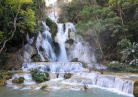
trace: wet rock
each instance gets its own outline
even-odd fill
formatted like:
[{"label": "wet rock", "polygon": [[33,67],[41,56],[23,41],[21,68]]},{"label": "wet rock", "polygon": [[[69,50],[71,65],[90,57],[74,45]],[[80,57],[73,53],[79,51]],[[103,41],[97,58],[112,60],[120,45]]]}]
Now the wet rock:
[{"label": "wet rock", "polygon": [[88,85],[84,84],[83,88],[85,89],[83,90],[87,90],[88,89]]},{"label": "wet rock", "polygon": [[37,55],[37,49],[29,44],[26,44],[24,48],[24,55],[23,53],[24,57],[23,55],[24,59],[24,62],[31,62],[31,58],[35,55]]},{"label": "wet rock", "polygon": [[16,78],[12,80],[12,83],[19,83],[19,78]]},{"label": "wet rock", "polygon": [[23,83],[25,79],[24,77],[20,77],[19,79],[19,83]]},{"label": "wet rock", "polygon": [[138,82],[137,80],[134,84],[134,88],[133,93],[135,97],[138,97]]},{"label": "wet rock", "polygon": [[17,70],[21,69],[23,62],[24,62],[22,56],[20,54],[10,53],[8,54],[8,58],[5,65],[4,64],[3,69],[12,70],[13,69]]},{"label": "wet rock", "polygon": [[65,73],[64,78],[67,79],[72,78],[70,77],[74,74],[70,73]]},{"label": "wet rock", "polygon": [[69,62],[79,62],[83,64],[81,65],[85,68],[87,68],[87,65],[83,62],[79,61],[78,58],[75,58]]},{"label": "wet rock", "polygon": [[79,58],[74,58],[74,59],[69,62],[79,62],[78,59]]}]

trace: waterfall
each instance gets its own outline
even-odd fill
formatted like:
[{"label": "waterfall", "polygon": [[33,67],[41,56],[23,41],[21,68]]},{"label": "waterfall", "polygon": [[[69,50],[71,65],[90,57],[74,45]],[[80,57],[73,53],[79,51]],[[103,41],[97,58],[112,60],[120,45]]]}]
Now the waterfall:
[{"label": "waterfall", "polygon": [[38,51],[38,53],[41,57],[41,60],[44,61],[45,61],[46,58],[52,62],[55,62],[56,60],[56,56],[54,52],[53,41],[51,35],[50,31],[49,33],[49,28],[46,24],[45,22],[42,22],[44,30],[44,33],[43,31],[42,36],[40,32],[39,33],[37,38],[36,47]]},{"label": "waterfall", "polygon": [[68,61],[65,47],[65,41],[66,41],[68,37],[68,33],[66,30],[64,33],[63,28],[63,24],[58,24],[58,32],[56,38],[58,43],[60,47],[60,53],[58,57],[58,60],[56,61],[61,62],[67,62]]}]

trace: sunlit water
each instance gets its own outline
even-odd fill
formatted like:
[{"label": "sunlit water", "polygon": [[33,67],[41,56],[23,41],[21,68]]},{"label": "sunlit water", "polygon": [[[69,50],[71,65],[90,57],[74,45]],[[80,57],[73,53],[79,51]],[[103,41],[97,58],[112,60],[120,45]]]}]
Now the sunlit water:
[{"label": "sunlit water", "polygon": [[130,96],[122,95],[115,93],[105,90],[97,88],[93,88],[86,91],[84,90],[79,91],[77,90],[60,89],[50,91],[50,92],[42,90],[32,90],[34,91],[26,90],[21,90],[5,87],[0,87],[0,97],[128,97]]}]

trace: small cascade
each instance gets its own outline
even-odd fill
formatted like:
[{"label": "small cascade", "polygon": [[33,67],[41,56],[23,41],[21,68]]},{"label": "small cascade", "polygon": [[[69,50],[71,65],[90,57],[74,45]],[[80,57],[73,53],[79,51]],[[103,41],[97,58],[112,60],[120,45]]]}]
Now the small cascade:
[{"label": "small cascade", "polygon": [[85,63],[96,63],[96,61],[93,48],[90,46],[88,42],[85,42],[81,36],[77,36],[79,37],[75,38],[73,45],[70,45],[68,53],[70,54],[68,54],[69,60],[75,59],[73,58],[78,58],[80,62],[81,61]]},{"label": "small cascade", "polygon": [[51,63],[52,62],[46,63],[41,62],[37,63],[24,63],[22,67],[23,72],[28,72],[32,69],[36,68],[42,71],[54,73],[71,73],[81,71],[85,71],[87,70],[82,67],[82,63],[76,62],[69,62],[65,63],[67,62],[61,62],[63,63],[59,62]]},{"label": "small cascade", "polygon": [[132,81],[127,80],[123,80],[123,79],[117,76],[107,75],[101,75],[94,73],[80,73],[80,74],[76,76],[74,80],[70,80],[70,82],[68,82],[68,84],[74,82],[78,84],[79,83],[81,83],[87,85],[92,85],[101,87],[108,88],[112,90],[113,89],[117,91],[121,91],[120,92],[133,95],[134,82]]},{"label": "small cascade", "polygon": [[32,46],[31,45],[33,42],[34,38],[33,36],[30,40],[29,37],[29,35],[27,33],[27,43],[24,47],[23,58],[24,58],[24,62],[31,62],[31,55],[33,54],[33,50],[34,50]]},{"label": "small cascade", "polygon": [[13,78],[9,80],[7,80],[8,85],[7,83],[8,88],[9,87],[19,88],[20,86],[17,85],[19,84],[14,84],[13,86],[12,80],[14,80],[16,78],[24,77],[25,78],[24,83],[21,84],[26,85],[33,85],[37,83],[33,80],[32,81],[32,77],[31,74],[27,73],[23,74],[25,73],[21,73],[19,74],[15,74],[11,77]]}]

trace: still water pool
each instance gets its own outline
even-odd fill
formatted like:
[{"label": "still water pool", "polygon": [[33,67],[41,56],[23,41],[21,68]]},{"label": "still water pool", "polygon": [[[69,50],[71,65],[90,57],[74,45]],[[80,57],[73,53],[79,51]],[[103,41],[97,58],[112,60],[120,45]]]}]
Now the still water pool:
[{"label": "still water pool", "polygon": [[23,90],[15,89],[7,87],[0,87],[0,97],[130,97],[128,96],[115,93],[105,90],[97,88],[93,88],[86,91],[82,90],[81,91],[77,90],[59,89],[57,90],[58,89],[54,90],[50,91],[50,92],[42,90],[32,90],[34,91],[27,90]]}]

